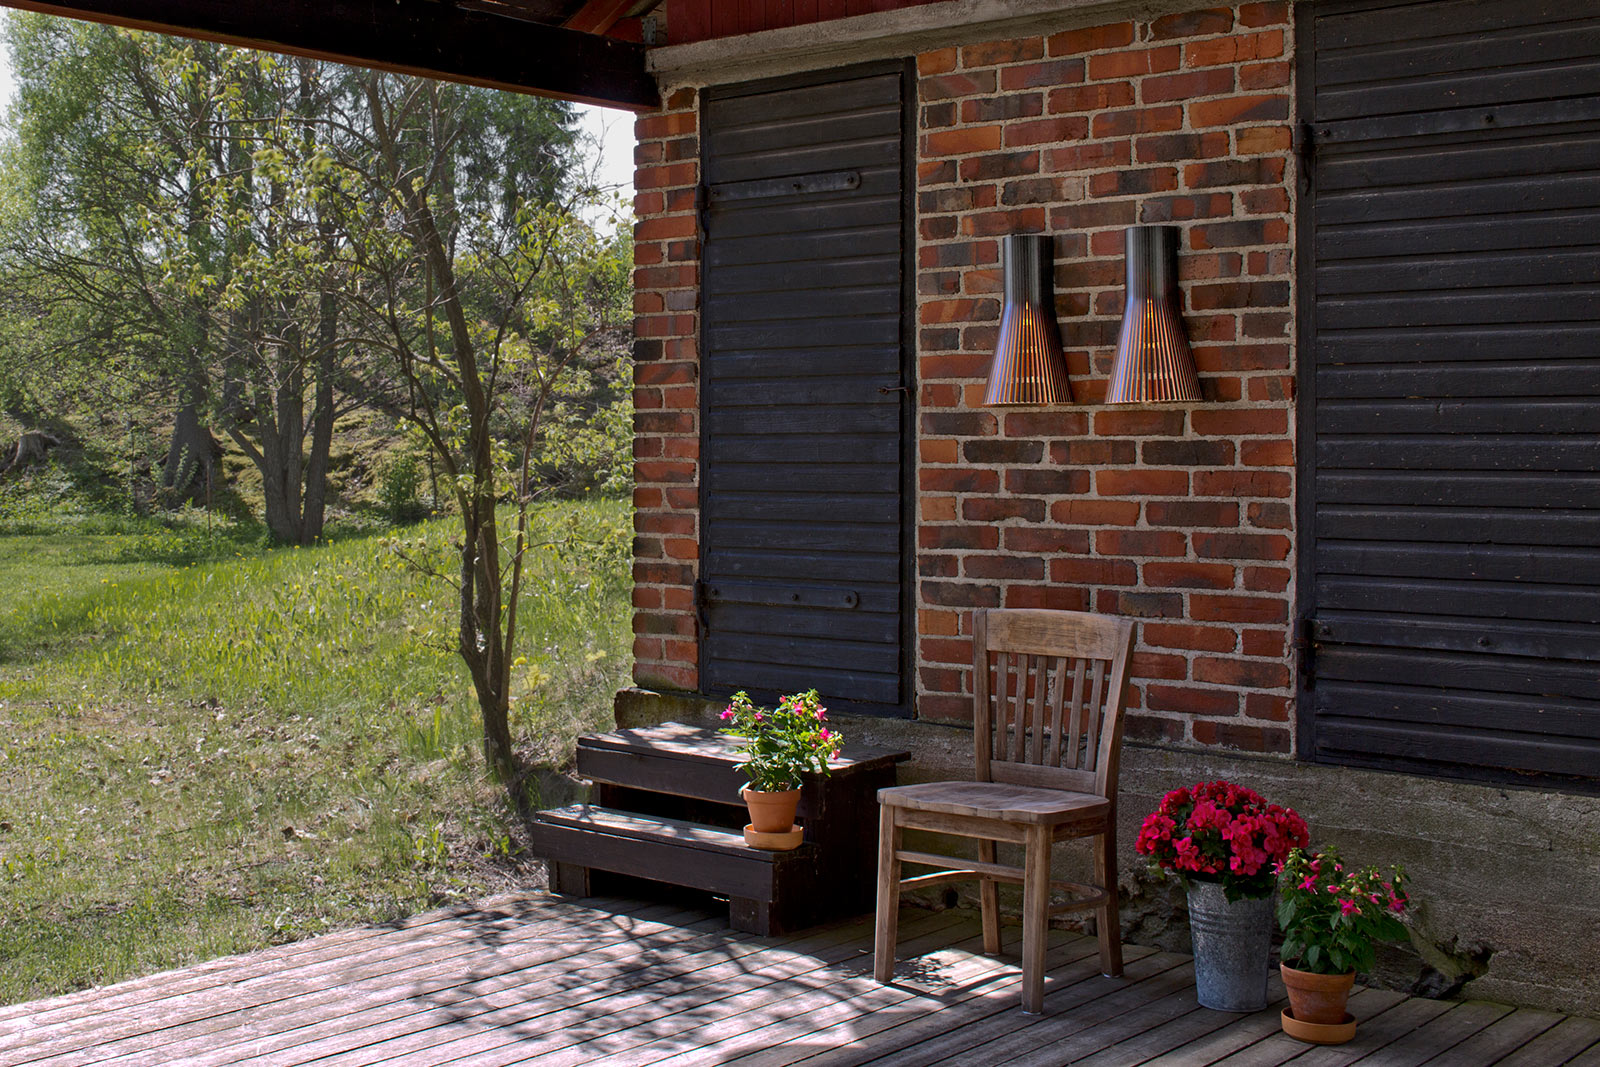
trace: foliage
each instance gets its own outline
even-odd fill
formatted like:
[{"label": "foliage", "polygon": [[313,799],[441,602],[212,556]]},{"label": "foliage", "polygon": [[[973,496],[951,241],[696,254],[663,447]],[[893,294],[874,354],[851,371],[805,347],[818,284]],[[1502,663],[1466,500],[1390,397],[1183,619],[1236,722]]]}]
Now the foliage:
[{"label": "foliage", "polygon": [[814,690],[783,696],[774,709],[758,708],[744,691],[737,692],[721,716],[727,732],[745,740],[738,753],[745,758],[735,769],[748,776],[747,789],[763,792],[779,792],[799,788],[805,773],[825,775],[829,772],[828,761],[838,755],[843,745],[843,737],[826,726],[826,709],[820,705],[818,691]]},{"label": "foliage", "polygon": [[391,457],[379,470],[378,498],[381,508],[390,521],[397,524],[416,521],[428,513],[420,495],[424,480],[422,465],[414,454],[406,452]]},{"label": "foliage", "polygon": [[1273,865],[1282,862],[1292,847],[1304,847],[1309,839],[1305,821],[1294,810],[1269,803],[1252,790],[1221,780],[1173,790],[1166,795],[1156,811],[1145,818],[1136,842],[1136,852],[1151,856],[1162,869],[1196,881],[1221,883],[1227,900],[1269,897],[1273,889]]},{"label": "foliage", "polygon": [[[355,537],[311,548],[263,548],[257,528],[204,530],[202,516],[177,529],[145,519],[88,517],[71,532],[0,537],[0,979],[0,1001],[26,1000],[407,913],[528,882],[522,823],[482,770],[476,706],[450,643],[454,606],[433,583],[396,559],[392,535]],[[611,697],[627,676],[630,637],[626,575],[574,570],[575,557],[554,547],[574,531],[594,541],[627,519],[621,501],[589,501],[536,507],[531,524],[544,547],[531,551],[525,610],[526,660],[514,671],[513,736],[526,761],[569,759],[574,736],[609,722]],[[407,552],[436,560],[450,559],[453,527],[442,519],[406,530]],[[205,558],[177,562],[168,538],[190,544],[204,537],[214,546]]]},{"label": "foliage", "polygon": [[1371,971],[1375,957],[1375,942],[1403,940],[1407,932],[1400,918],[1409,904],[1403,871],[1396,866],[1386,880],[1375,866],[1346,869],[1336,849],[1327,847],[1315,853],[1297,847],[1289,852],[1278,873],[1280,900],[1276,913],[1284,936],[1281,955],[1285,963],[1300,970],[1324,974]]}]

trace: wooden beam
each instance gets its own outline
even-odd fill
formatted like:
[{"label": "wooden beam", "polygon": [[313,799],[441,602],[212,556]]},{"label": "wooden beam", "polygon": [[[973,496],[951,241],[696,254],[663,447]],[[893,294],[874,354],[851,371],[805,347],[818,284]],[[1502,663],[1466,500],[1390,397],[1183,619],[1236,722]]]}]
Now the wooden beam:
[{"label": "wooden beam", "polygon": [[581,9],[563,23],[565,28],[584,33],[604,34],[627,13],[638,0],[588,0]]},{"label": "wooden beam", "polygon": [[642,111],[659,106],[658,87],[645,69],[644,46],[480,10],[467,10],[434,0],[55,0],[0,0],[0,5],[97,22],[506,90]]}]

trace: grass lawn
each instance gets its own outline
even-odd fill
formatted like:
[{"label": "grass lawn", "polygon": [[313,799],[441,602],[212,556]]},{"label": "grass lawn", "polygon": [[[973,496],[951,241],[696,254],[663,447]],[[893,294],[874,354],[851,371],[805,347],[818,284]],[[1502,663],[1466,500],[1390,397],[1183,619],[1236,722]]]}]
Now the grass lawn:
[{"label": "grass lawn", "polygon": [[[451,649],[454,589],[404,564],[400,556],[448,564],[451,522],[443,519],[385,536],[354,537],[312,549],[264,549],[198,530],[84,523],[53,534],[0,535],[0,1002],[40,997],[408,912],[526,880],[531,873],[502,794],[483,778],[476,711],[466,674]],[[540,540],[567,544],[534,551],[525,602],[513,726],[529,761],[559,762],[570,753],[573,734],[607,722],[611,696],[626,679],[630,649],[625,502],[546,505],[538,513]]]}]

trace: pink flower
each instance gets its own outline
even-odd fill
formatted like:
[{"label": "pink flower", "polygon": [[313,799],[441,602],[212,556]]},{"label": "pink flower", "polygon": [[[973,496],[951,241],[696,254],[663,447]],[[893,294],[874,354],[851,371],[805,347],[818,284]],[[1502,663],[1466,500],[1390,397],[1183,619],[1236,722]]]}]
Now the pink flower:
[{"label": "pink flower", "polygon": [[1359,907],[1354,901],[1346,899],[1340,901],[1340,908],[1343,915],[1359,915],[1360,911]]},{"label": "pink flower", "polygon": [[1306,877],[1299,885],[1300,890],[1314,890],[1316,885],[1316,879],[1314,875]]},{"label": "pink flower", "polygon": [[833,735],[828,729],[822,729],[819,733],[819,738],[824,741],[829,740]]}]

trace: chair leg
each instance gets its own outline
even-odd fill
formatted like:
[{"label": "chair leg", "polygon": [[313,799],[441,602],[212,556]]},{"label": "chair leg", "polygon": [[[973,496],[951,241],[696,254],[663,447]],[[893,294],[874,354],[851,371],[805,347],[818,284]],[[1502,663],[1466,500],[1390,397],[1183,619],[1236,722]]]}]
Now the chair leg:
[{"label": "chair leg", "polygon": [[1102,973],[1110,977],[1120,977],[1123,969],[1118,891],[1115,828],[1108,825],[1106,831],[1094,838],[1094,856],[1096,877],[1107,897],[1096,909],[1096,924]]},{"label": "chair leg", "polygon": [[1052,835],[1049,827],[1030,827],[1026,844],[1023,911],[1023,974],[1022,1009],[1025,1014],[1042,1014],[1044,968],[1050,888],[1050,866]]},{"label": "chair leg", "polygon": [[896,809],[888,805],[880,805],[880,824],[874,956],[874,967],[876,980],[887,985],[892,979],[894,968],[900,886],[901,863],[897,855],[900,849],[901,830],[898,822]]},{"label": "chair leg", "polygon": [[[998,895],[998,884],[993,878],[981,878],[980,883],[980,895],[984,952],[989,955],[998,955],[1001,951],[1001,940],[999,926]],[[996,841],[988,839],[979,839],[979,857],[982,862],[993,863],[997,861]]]}]

